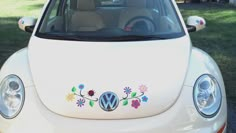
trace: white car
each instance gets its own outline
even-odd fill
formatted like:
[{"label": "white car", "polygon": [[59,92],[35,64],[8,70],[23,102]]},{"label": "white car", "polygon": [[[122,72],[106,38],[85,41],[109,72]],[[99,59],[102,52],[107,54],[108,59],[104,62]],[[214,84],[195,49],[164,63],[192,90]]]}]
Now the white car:
[{"label": "white car", "polygon": [[186,25],[174,0],[49,0],[44,6],[42,14],[37,20],[30,17],[24,17],[19,20],[19,27],[23,30],[32,33],[28,46],[12,55],[5,63],[1,69],[0,74],[0,133],[131,133],[225,133],[227,124],[227,107],[225,89],[221,73],[216,63],[208,54],[192,45],[188,33],[205,29],[206,22],[203,18],[196,16],[189,17]]}]

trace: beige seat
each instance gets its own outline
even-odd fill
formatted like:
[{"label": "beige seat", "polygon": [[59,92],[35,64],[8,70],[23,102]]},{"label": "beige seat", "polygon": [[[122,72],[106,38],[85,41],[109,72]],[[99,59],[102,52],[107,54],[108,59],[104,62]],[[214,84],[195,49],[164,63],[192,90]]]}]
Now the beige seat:
[{"label": "beige seat", "polygon": [[152,19],[152,14],[150,10],[146,8],[146,0],[126,0],[126,2],[127,8],[122,10],[120,14],[119,23],[118,27],[124,29],[127,23],[131,20],[136,17],[146,17],[152,20],[153,18]]},{"label": "beige seat", "polygon": [[102,18],[99,14],[96,13],[96,9],[94,0],[78,0],[77,3],[77,10],[73,13],[71,17],[71,21],[68,27],[70,31],[95,31],[100,29],[104,27],[104,24]]}]

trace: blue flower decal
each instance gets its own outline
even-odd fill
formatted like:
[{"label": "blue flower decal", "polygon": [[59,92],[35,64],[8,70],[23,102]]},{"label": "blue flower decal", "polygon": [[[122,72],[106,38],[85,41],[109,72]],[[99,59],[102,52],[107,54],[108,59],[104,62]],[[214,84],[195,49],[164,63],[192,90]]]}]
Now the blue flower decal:
[{"label": "blue flower decal", "polygon": [[131,93],[132,91],[130,87],[125,87],[124,89],[124,93],[128,94],[127,95]]},{"label": "blue flower decal", "polygon": [[[68,95],[66,95],[66,100],[69,102],[75,102],[75,105],[79,108],[83,108],[87,102],[90,107],[94,107],[96,103],[100,102],[99,101],[99,98],[96,98],[95,95],[95,91],[92,89],[85,88],[85,85],[82,83],[77,86],[73,86]],[[118,99],[123,105],[124,106],[130,105],[134,108],[137,109],[145,102],[147,103],[149,98],[146,95],[148,88],[146,85],[142,85],[138,88],[140,91],[140,92],[133,90],[131,87],[127,86],[123,88],[123,93],[124,91],[125,96],[120,99],[119,97]],[[83,92],[85,91],[88,93]],[[87,89],[89,91],[86,91]]]},{"label": "blue flower decal", "polygon": [[84,84],[81,84],[77,87],[81,90],[85,89],[84,88]]},{"label": "blue flower decal", "polygon": [[148,101],[148,97],[147,96],[143,96],[142,99],[143,102],[147,102]]}]

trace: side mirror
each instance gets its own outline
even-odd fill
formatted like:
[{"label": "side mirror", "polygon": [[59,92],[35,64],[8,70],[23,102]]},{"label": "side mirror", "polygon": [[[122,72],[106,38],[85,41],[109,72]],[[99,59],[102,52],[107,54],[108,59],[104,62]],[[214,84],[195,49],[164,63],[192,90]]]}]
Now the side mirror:
[{"label": "side mirror", "polygon": [[18,25],[20,29],[27,32],[32,33],[37,20],[35,18],[31,17],[25,17],[21,18],[18,22]]},{"label": "side mirror", "polygon": [[206,26],[206,22],[204,18],[197,16],[190,16],[189,18],[188,16],[187,23],[187,28],[189,32],[194,32],[199,31],[205,28]]}]

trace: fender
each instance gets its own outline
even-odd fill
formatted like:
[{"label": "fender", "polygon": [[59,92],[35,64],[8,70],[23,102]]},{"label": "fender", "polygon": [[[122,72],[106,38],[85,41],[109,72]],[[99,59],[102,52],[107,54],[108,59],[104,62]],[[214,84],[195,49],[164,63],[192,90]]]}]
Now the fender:
[{"label": "fender", "polygon": [[[223,97],[225,97],[225,88],[221,72],[218,66],[214,60],[205,52],[199,48],[193,47],[192,49],[189,67],[184,85],[187,86],[193,87],[197,78],[204,74],[210,74],[216,78],[220,85]],[[14,74],[20,77],[26,87],[35,85],[34,84],[32,78],[32,77],[28,60],[28,48],[23,48],[12,55],[4,64],[1,69],[0,74],[0,81],[8,75],[13,74]]]},{"label": "fender", "polygon": [[209,74],[215,77],[217,80],[221,88],[222,96],[225,97],[226,97],[225,90],[225,88],[221,72],[218,66],[214,60],[214,59],[205,52],[202,50],[198,48],[194,47],[192,47],[191,58],[190,56],[189,66],[187,74],[184,85],[187,86],[193,87],[195,83],[195,82],[201,75],[205,74]]},{"label": "fender", "polygon": [[7,60],[2,67],[0,73],[0,82],[7,76],[12,74],[15,75],[16,75],[21,78],[25,87],[26,88],[34,85],[31,74],[28,59],[28,48],[26,47],[16,52],[10,57]]}]

